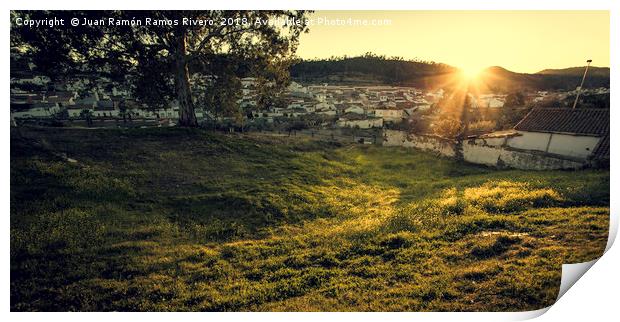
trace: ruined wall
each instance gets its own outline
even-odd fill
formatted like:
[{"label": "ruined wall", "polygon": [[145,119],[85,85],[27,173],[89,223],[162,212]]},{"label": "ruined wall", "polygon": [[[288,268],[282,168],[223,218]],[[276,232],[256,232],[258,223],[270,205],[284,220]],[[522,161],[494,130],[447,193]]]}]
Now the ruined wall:
[{"label": "ruined wall", "polygon": [[518,131],[520,135],[508,138],[506,142],[506,145],[516,149],[527,150],[535,150],[570,157],[586,159],[592,152],[600,139],[599,137],[579,135],[552,133],[545,133],[522,131]]},{"label": "ruined wall", "polygon": [[465,161],[478,164],[482,164],[490,166],[497,166],[498,161],[501,157],[502,153],[504,149],[500,147],[486,146],[474,143],[470,141],[471,142],[464,142],[462,146],[462,156]]},{"label": "ruined wall", "polygon": [[476,140],[471,140],[463,143],[462,148],[463,159],[468,162],[503,168],[513,168],[527,170],[545,170],[568,169],[578,169],[584,167],[584,162],[557,157],[552,156],[544,153],[537,153],[533,151],[525,151],[513,149],[507,147],[484,145]]},{"label": "ruined wall", "polygon": [[535,154],[522,151],[517,151],[505,150],[498,160],[498,166],[529,170],[548,170],[571,169],[579,169],[585,167],[586,163],[585,161],[577,161],[554,157],[542,154]]},{"label": "ruined wall", "polygon": [[379,118],[371,118],[373,119],[353,120],[338,120],[336,124],[340,127],[350,127],[352,128],[356,126],[362,129],[366,129],[376,127],[374,128],[379,128],[383,126],[383,119]]},{"label": "ruined wall", "polygon": [[426,151],[432,152],[449,157],[456,157],[457,153],[456,142],[451,140],[433,136],[408,134],[404,131],[390,130],[384,130],[384,139],[383,146],[396,146],[411,147]]},{"label": "ruined wall", "polygon": [[472,163],[502,168],[512,168],[530,170],[580,169],[584,167],[587,162],[576,159],[565,158],[538,151],[529,151],[512,148],[507,144],[512,138],[501,138],[471,139],[458,142],[432,136],[406,134],[404,131],[384,130],[384,146],[399,146],[416,148],[422,150],[434,152],[444,156],[457,158]]}]

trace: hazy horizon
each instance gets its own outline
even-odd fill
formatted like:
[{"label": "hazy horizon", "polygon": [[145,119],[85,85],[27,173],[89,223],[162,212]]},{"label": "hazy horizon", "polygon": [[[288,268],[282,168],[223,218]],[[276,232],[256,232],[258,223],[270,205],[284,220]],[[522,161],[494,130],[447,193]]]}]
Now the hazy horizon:
[{"label": "hazy horizon", "polygon": [[301,36],[297,55],[304,59],[322,59],[334,56],[358,56],[370,51],[376,55],[397,56],[407,59],[417,59],[443,63],[472,72],[493,66],[499,66],[518,73],[535,73],[543,70],[585,66],[587,59],[593,59],[592,66],[610,67],[610,24],[608,11],[316,11],[310,16],[315,20],[354,19],[372,21],[391,20],[391,25],[373,26],[332,26],[313,24],[308,33]]}]

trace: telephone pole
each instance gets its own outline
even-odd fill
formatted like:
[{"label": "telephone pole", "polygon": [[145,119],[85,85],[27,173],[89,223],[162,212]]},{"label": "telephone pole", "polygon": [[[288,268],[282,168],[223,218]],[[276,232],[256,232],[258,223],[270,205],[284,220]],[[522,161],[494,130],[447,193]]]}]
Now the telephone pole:
[{"label": "telephone pole", "polygon": [[577,87],[577,93],[572,109],[575,109],[576,106],[580,95],[582,90],[582,89],[586,76],[589,66],[592,61],[590,58],[588,61],[587,59],[587,64],[582,78],[581,83],[579,87]]}]

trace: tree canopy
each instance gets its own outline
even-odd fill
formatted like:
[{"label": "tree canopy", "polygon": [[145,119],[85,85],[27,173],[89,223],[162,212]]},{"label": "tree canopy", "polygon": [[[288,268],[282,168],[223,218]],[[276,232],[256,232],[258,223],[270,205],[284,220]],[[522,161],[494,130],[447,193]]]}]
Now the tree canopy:
[{"label": "tree canopy", "polygon": [[[38,70],[56,79],[81,75],[96,75],[109,78],[112,82],[126,84],[137,99],[152,105],[165,104],[175,100],[179,103],[179,125],[192,126],[198,125],[193,107],[199,96],[194,93],[196,84],[203,84],[206,89],[226,88],[232,77],[252,76],[274,87],[286,84],[289,64],[296,50],[300,34],[308,29],[304,23],[306,11],[11,11],[11,19],[63,19],[67,24],[50,28],[35,28],[25,25],[11,24],[11,47],[20,50],[31,57]],[[217,100],[211,95],[203,95],[207,101],[227,100],[232,94],[222,94]],[[74,27],[68,23],[72,19],[80,23]]]}]

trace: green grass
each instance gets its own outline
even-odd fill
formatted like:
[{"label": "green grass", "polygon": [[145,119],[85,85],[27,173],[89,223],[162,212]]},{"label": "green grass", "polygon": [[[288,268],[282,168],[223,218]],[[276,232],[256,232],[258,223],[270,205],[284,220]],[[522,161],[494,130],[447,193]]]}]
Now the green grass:
[{"label": "green grass", "polygon": [[86,130],[25,128],[11,133],[11,309],[15,311],[188,310],[221,311],[510,311],[538,309],[553,304],[558,293],[562,264],[589,261],[601,255],[607,240],[609,209],[609,172],[589,170],[576,172],[499,170],[459,163],[417,151],[398,148],[344,145],[297,139],[225,136],[198,130],[170,129]]}]

